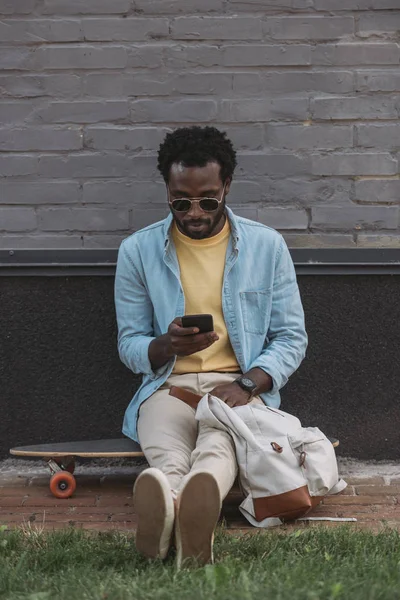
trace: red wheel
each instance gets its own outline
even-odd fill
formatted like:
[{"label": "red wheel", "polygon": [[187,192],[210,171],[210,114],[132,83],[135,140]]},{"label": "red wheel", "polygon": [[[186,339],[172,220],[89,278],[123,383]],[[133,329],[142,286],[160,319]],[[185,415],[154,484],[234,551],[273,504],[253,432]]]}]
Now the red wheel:
[{"label": "red wheel", "polygon": [[67,471],[72,474],[74,473],[75,469],[75,461],[72,459],[68,461],[61,458],[55,458],[54,461],[63,471]]},{"label": "red wheel", "polygon": [[73,475],[67,471],[61,471],[56,473],[51,477],[50,482],[50,489],[53,495],[57,498],[63,499],[68,498],[72,496],[76,488],[76,481]]}]

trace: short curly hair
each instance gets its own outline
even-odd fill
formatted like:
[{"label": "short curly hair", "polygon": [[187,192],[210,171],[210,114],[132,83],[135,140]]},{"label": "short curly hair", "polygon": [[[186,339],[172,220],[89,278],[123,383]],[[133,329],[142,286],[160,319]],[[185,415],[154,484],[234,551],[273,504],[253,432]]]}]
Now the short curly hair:
[{"label": "short curly hair", "polygon": [[168,184],[171,166],[174,164],[179,163],[186,167],[203,167],[212,162],[218,162],[221,168],[220,174],[223,183],[232,178],[237,163],[236,158],[236,153],[231,142],[227,136],[226,132],[222,132],[214,127],[208,126],[193,126],[189,127],[183,127],[167,134],[158,151],[158,168],[164,179]]}]

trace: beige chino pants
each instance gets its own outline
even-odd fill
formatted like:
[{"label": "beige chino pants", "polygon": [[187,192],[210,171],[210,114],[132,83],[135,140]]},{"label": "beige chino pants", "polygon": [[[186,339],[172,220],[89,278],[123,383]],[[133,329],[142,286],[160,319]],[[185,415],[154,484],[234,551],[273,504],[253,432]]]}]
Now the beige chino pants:
[{"label": "beige chino pants", "polygon": [[[209,373],[194,373],[179,375],[171,375],[162,387],[145,401],[140,408],[138,422],[138,436],[141,447],[150,466],[160,469],[166,476],[174,493],[178,493],[183,486],[189,473],[201,470],[211,472],[217,481],[222,499],[226,497],[234,482],[237,472],[237,465],[234,445],[231,436],[227,433],[198,423],[195,418],[195,410],[179,399],[169,395],[170,386],[177,386],[202,396],[218,385],[230,383],[238,377],[237,373],[225,373],[211,372]],[[257,396],[251,402],[263,402]]]}]

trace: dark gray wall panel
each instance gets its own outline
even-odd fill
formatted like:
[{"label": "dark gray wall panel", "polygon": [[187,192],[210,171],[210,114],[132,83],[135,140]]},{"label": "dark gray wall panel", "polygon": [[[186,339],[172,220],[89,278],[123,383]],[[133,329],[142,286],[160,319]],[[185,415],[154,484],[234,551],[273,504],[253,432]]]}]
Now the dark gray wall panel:
[{"label": "dark gray wall panel", "polygon": [[[0,424],[0,457],[6,457],[9,448],[16,445],[119,436],[124,410],[139,382],[120,362],[117,353],[112,277],[5,277],[0,277],[0,394],[2,413]],[[306,313],[310,344],[306,360],[283,391],[283,408],[299,416],[305,425],[317,425],[328,434],[341,437],[340,454],[366,459],[399,459],[400,411],[398,407],[400,383],[398,344],[400,336],[400,278],[396,276],[334,276],[300,276],[299,281]]]}]

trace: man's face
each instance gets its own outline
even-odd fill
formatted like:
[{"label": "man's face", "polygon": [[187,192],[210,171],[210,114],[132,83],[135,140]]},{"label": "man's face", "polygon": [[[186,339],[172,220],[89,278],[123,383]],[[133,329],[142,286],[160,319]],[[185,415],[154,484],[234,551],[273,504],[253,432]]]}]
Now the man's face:
[{"label": "man's face", "polygon": [[229,190],[230,182],[226,182],[225,189],[220,176],[220,164],[212,162],[203,167],[184,167],[181,163],[176,163],[171,166],[169,181],[168,185],[170,202],[178,198],[192,198],[211,197],[219,199],[224,198],[215,212],[206,212],[201,209],[199,203],[193,202],[190,209],[186,212],[177,212],[171,209],[175,222],[182,233],[194,239],[202,239],[211,237],[222,230],[225,220],[224,212],[225,208],[225,196]]}]

